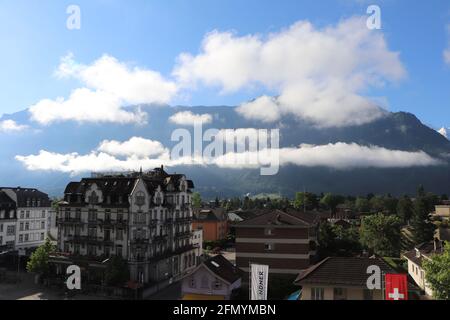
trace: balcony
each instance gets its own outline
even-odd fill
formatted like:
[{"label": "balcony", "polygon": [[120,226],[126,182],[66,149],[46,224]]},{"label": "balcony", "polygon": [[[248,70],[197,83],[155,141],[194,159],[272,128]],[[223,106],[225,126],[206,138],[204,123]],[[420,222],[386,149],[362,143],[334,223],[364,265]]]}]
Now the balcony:
[{"label": "balcony", "polygon": [[113,240],[110,238],[104,239],[106,238],[101,237],[85,235],[68,235],[66,241],[74,243],[87,243],[94,244],[113,245]]},{"label": "balcony", "polygon": [[133,238],[135,239],[131,239],[130,242],[133,246],[134,245],[149,244],[150,243],[150,239],[148,238]]},{"label": "balcony", "polygon": [[192,236],[193,232],[189,231],[185,231],[187,232],[178,232],[175,234],[175,238],[179,239],[182,238],[190,238]]},{"label": "balcony", "polygon": [[58,223],[63,224],[82,224],[84,223],[81,218],[60,218],[59,220],[58,218]]},{"label": "balcony", "polygon": [[168,237],[168,235],[159,235],[161,236],[157,236],[153,237],[153,241],[156,242],[161,242],[165,241]]}]

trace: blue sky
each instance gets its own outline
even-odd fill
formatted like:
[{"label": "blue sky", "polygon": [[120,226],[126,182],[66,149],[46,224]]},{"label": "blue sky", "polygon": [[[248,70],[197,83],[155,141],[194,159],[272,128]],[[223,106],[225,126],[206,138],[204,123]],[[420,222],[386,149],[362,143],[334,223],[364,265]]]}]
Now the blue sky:
[{"label": "blue sky", "polygon": [[[45,98],[67,97],[77,84],[74,80],[55,78],[54,72],[63,56],[72,51],[77,62],[89,64],[106,53],[121,61],[160,72],[164,77],[170,77],[177,57],[182,52],[197,54],[205,35],[213,30],[226,31],[233,30],[239,36],[277,32],[301,20],[307,20],[317,27],[337,24],[341,20],[354,16],[364,16],[368,4],[378,4],[382,11],[382,31],[390,50],[400,52],[400,59],[407,73],[406,77],[400,81],[380,88],[369,88],[366,95],[386,97],[391,111],[408,111],[414,113],[425,123],[437,129],[443,126],[450,127],[450,64],[444,63],[443,52],[449,46],[450,36],[446,28],[450,23],[450,2],[445,0],[417,1],[390,0],[380,1],[348,0],[324,1],[253,1],[216,0],[126,1],[100,0],[79,1],[14,1],[0,0],[0,38],[2,42],[0,53],[0,114],[22,110]],[[231,94],[221,94],[217,88],[204,87],[190,91],[188,97],[174,99],[170,104],[197,105],[236,105],[265,93],[264,89],[240,90]],[[66,26],[66,7],[72,3],[81,7],[81,30],[68,30]]]}]

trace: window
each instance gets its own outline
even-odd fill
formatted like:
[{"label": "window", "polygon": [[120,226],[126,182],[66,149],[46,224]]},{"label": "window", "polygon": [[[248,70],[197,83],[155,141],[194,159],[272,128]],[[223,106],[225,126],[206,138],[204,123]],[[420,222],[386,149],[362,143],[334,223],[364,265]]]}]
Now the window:
[{"label": "window", "polygon": [[28,242],[29,238],[29,234],[25,234],[25,242]]},{"label": "window", "polygon": [[116,236],[116,240],[120,240],[119,241],[123,240],[123,229],[117,229]]},{"label": "window", "polygon": [[19,230],[22,231],[24,230],[24,224],[22,221],[20,224]]},{"label": "window", "polygon": [[11,236],[15,234],[15,226],[8,226],[7,229],[7,236]]},{"label": "window", "polygon": [[209,289],[209,285],[207,276],[205,275],[204,275],[201,280],[201,288],[208,289]]},{"label": "window", "polygon": [[26,222],[25,225],[25,230],[29,230],[29,222]]},{"label": "window", "polygon": [[216,278],[214,282],[214,289],[216,290],[220,290],[222,286],[222,284],[220,280]]},{"label": "window", "polygon": [[116,254],[118,257],[122,257],[122,246],[118,245],[120,246],[116,246]]},{"label": "window", "polygon": [[265,235],[270,236],[271,236],[275,233],[273,233],[273,229],[269,228],[268,228],[266,229],[265,230]]},{"label": "window", "polygon": [[110,221],[111,219],[111,213],[109,209],[106,209],[105,212],[105,221]]},{"label": "window", "polygon": [[79,222],[81,219],[81,209],[76,209],[76,213],[75,217]]},{"label": "window", "polygon": [[347,290],[345,288],[341,288],[337,287],[338,288],[334,288],[334,300],[346,300],[347,298]]},{"label": "window", "polygon": [[275,250],[275,244],[271,243],[266,243],[264,248],[265,248],[266,251],[271,251]]},{"label": "window", "polygon": [[46,217],[46,213],[44,209],[41,213],[41,218],[45,218]]},{"label": "window", "polygon": [[144,205],[145,205],[145,196],[144,192],[140,191],[136,193],[135,201],[136,205],[140,207]]},{"label": "window", "polygon": [[30,211],[26,211],[26,218],[29,219],[30,217]]},{"label": "window", "polygon": [[324,288],[311,288],[311,300],[324,300]]},{"label": "window", "polygon": [[374,290],[364,289],[363,294],[363,299],[366,300],[373,300],[373,291]]},{"label": "window", "polygon": [[45,229],[45,223],[43,220],[41,223],[41,229]]},{"label": "window", "polygon": [[24,219],[24,213],[22,210],[20,213],[20,219]]},{"label": "window", "polygon": [[19,243],[22,243],[23,241],[23,235],[19,235]]},{"label": "window", "polygon": [[195,288],[196,286],[195,278],[193,275],[190,279],[190,286],[191,288]]},{"label": "window", "polygon": [[41,233],[40,236],[40,240],[43,241],[44,239],[44,233]]},{"label": "window", "polygon": [[97,219],[97,210],[93,209],[95,210],[90,209],[92,210],[89,210],[88,217],[89,221],[96,221]]}]

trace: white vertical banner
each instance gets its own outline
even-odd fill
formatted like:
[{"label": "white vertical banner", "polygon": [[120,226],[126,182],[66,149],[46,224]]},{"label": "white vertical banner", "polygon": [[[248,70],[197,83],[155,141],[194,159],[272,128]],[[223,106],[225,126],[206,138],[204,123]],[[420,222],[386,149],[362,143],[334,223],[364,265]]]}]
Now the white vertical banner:
[{"label": "white vertical banner", "polygon": [[267,300],[268,282],[269,266],[267,265],[251,264],[251,300]]}]

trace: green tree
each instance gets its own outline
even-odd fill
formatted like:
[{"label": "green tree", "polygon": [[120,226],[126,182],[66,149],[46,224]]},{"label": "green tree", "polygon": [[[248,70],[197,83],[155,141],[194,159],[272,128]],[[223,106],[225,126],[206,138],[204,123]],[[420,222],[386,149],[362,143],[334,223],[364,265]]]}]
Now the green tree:
[{"label": "green tree", "polygon": [[407,224],[411,218],[413,214],[413,204],[411,200],[408,196],[404,196],[399,199],[397,206],[397,214],[404,223]]},{"label": "green tree", "polygon": [[368,199],[366,198],[364,198],[358,197],[355,202],[355,209],[359,212],[369,212],[370,210],[370,204]]},{"label": "green tree", "polygon": [[320,224],[318,234],[318,239],[319,247],[318,252],[320,257],[324,258],[330,256],[351,256],[355,254],[360,253],[361,249],[358,230],[355,227],[345,228],[339,225],[333,225],[327,222],[325,222]]},{"label": "green tree", "polygon": [[107,285],[111,286],[115,286],[124,284],[125,282],[129,280],[129,270],[127,264],[125,260],[117,256],[112,256],[108,262],[105,272],[105,281]]},{"label": "green tree", "polygon": [[390,195],[386,196],[388,197],[384,197],[384,209],[390,214],[396,214],[398,202],[398,199],[395,198]]},{"label": "green tree", "polygon": [[385,209],[385,201],[383,196],[381,196],[377,195],[370,199],[370,202],[371,210],[376,212],[379,213],[384,211]]},{"label": "green tree", "polygon": [[198,192],[194,192],[192,195],[192,204],[194,208],[200,208],[201,206],[202,200],[200,194]]},{"label": "green tree", "polygon": [[297,192],[295,196],[294,204],[294,208],[302,210],[304,207],[308,210],[310,210],[316,208],[318,203],[316,195],[312,193],[306,192]]},{"label": "green tree", "polygon": [[320,201],[321,204],[324,205],[333,212],[335,212],[338,205],[344,202],[344,198],[342,196],[333,194],[332,193],[328,193],[324,195]]},{"label": "green tree", "polygon": [[435,299],[444,300],[450,300],[450,243],[446,241],[445,245],[444,252],[441,254],[432,255],[431,260],[424,260],[423,265],[426,275],[425,277],[431,288]]},{"label": "green tree", "polygon": [[401,222],[398,217],[391,215],[387,216],[381,213],[375,215],[363,217],[360,231],[361,243],[365,246],[372,250],[377,254],[382,256],[399,257],[400,251],[401,231],[400,233]]},{"label": "green tree", "polygon": [[49,270],[49,266],[48,262],[50,254],[54,253],[56,250],[55,246],[51,242],[48,238],[47,238],[44,244],[38,247],[32,254],[27,264],[27,271],[30,272],[37,273],[42,275],[46,275]]},{"label": "green tree", "polygon": [[428,204],[426,198],[422,196],[416,199],[414,203],[413,210],[413,214],[411,219],[412,233],[414,240],[416,244],[427,242],[433,239],[434,236],[435,226],[429,219],[429,211]]}]

